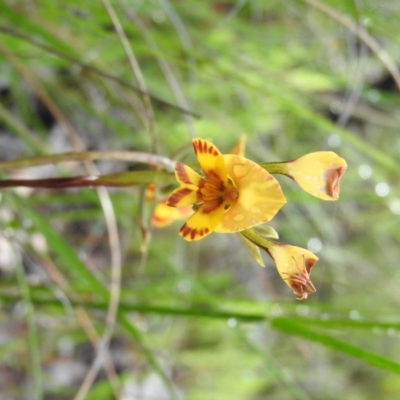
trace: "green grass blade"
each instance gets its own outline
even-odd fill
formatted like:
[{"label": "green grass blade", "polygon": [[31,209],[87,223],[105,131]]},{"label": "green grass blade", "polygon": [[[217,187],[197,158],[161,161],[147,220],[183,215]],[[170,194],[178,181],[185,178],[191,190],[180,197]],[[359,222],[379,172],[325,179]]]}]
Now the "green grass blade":
[{"label": "green grass blade", "polygon": [[[96,293],[103,300],[102,309],[106,311],[109,295],[107,289],[102,285],[86,267],[68,244],[58,232],[53,229],[46,219],[33,209],[26,205],[22,204],[22,200],[15,196],[15,201],[18,206],[24,209],[24,213],[31,221],[36,228],[46,237],[50,250],[56,254],[64,268],[68,267],[80,284],[84,283],[84,290],[91,294]],[[125,330],[140,347],[143,353],[152,367],[161,377],[167,386],[171,395],[175,396],[173,387],[170,381],[149,348],[145,344],[144,337],[130,321],[124,312],[120,310],[118,313],[118,321]]]},{"label": "green grass blade", "polygon": [[43,379],[40,361],[40,348],[37,331],[35,325],[35,315],[30,290],[20,258],[14,253],[16,264],[16,274],[20,290],[24,308],[24,316],[26,320],[27,328],[27,342],[30,358],[30,368],[33,380],[32,397],[38,400],[43,399]]},{"label": "green grass blade", "polygon": [[315,331],[308,326],[302,323],[296,322],[289,318],[274,318],[270,323],[272,328],[291,335],[299,336],[307,340],[322,344],[327,347],[358,359],[373,366],[390,371],[397,374],[400,374],[400,364],[382,355],[351,344],[325,333]]}]

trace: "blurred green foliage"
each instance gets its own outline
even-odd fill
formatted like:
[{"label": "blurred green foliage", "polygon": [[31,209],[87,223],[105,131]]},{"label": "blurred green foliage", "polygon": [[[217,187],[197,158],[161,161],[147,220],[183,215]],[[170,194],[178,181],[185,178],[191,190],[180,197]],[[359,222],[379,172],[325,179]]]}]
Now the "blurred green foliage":
[{"label": "blurred green foliage", "polygon": [[[341,182],[340,200],[334,204],[319,201],[300,191],[293,182],[280,179],[289,202],[272,222],[283,242],[309,248],[321,257],[311,276],[318,292],[300,304],[280,279],[270,259],[263,270],[252,259],[234,235],[215,234],[199,242],[186,243],[178,236],[179,222],[165,229],[152,229],[149,223],[152,204],[144,202],[143,188],[109,190],[119,228],[123,262],[121,296],[114,335],[123,356],[114,361],[125,391],[131,385],[139,398],[230,399],[359,399],[396,398],[400,392],[400,321],[397,311],[400,299],[399,246],[400,185],[398,177],[400,154],[398,72],[387,69],[400,61],[399,7],[396,0],[378,2],[371,0],[237,1],[119,0],[103,1],[5,0],[0,8],[0,160],[75,149],[74,134],[90,149],[152,152],[194,163],[190,141],[197,136],[213,141],[222,151],[230,149],[244,132],[248,137],[247,156],[258,162],[289,160],[312,151],[332,149],[348,161],[348,169]],[[1,261],[0,298],[0,383],[3,395],[18,399],[73,398],[85,373],[66,386],[50,386],[56,363],[61,360],[82,360],[82,345],[93,340],[84,321],[102,334],[109,300],[110,252],[104,215],[95,189],[18,191],[8,189],[0,191]],[[148,91],[153,95],[154,126],[147,119],[148,112],[118,30],[104,4],[111,4],[137,61]],[[27,178],[87,173],[78,163],[42,171],[33,168]],[[114,398],[104,372],[85,398]],[[100,162],[97,167],[105,173],[141,168],[135,164]]]}]

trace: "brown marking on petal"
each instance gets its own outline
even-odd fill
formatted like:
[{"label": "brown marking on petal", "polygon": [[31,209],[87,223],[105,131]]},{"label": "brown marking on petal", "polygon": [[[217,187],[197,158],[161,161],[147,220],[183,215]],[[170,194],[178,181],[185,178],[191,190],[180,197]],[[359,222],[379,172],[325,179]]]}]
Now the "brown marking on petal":
[{"label": "brown marking on petal", "polygon": [[179,202],[182,199],[191,193],[192,193],[192,190],[188,188],[183,188],[180,190],[175,192],[171,195],[169,197],[166,202],[167,205],[173,207],[175,207]]},{"label": "brown marking on petal", "polygon": [[190,239],[193,240],[196,238],[200,238],[207,234],[209,231],[209,229],[208,228],[204,228],[198,229],[189,227],[186,223],[185,223],[180,230],[181,235],[185,238],[186,237],[190,236]]},{"label": "brown marking on petal", "polygon": [[153,215],[152,218],[152,224],[155,226],[164,226],[165,224],[169,219],[168,217],[161,218],[161,217],[157,215]]},{"label": "brown marking on petal", "polygon": [[309,258],[304,260],[304,265],[308,274],[312,273],[311,272],[312,267],[316,264],[318,260],[311,258]]},{"label": "brown marking on petal", "polygon": [[339,191],[340,189],[339,180],[346,170],[347,166],[341,166],[336,168],[325,171],[324,175],[325,187],[325,191],[327,195],[335,199],[339,198]]},{"label": "brown marking on petal", "polygon": [[224,185],[220,177],[215,171],[211,170],[210,170],[208,171],[207,172],[207,177],[211,182],[216,183],[222,190],[224,187]]},{"label": "brown marking on petal", "polygon": [[186,223],[181,227],[180,232],[184,238],[185,237],[188,236],[192,230],[192,228],[188,227]]},{"label": "brown marking on petal", "polygon": [[178,177],[182,182],[186,184],[190,184],[192,183],[185,169],[185,165],[179,162],[176,162],[175,165],[175,171]]},{"label": "brown marking on petal", "polygon": [[203,152],[203,142],[200,138],[199,140],[194,140],[193,142],[193,146],[196,156],[198,152]]},{"label": "brown marking on petal", "polygon": [[[311,269],[317,261],[313,259],[305,259],[303,254],[303,259],[304,261],[303,265],[303,269],[291,274],[289,273],[284,273],[290,276],[286,280],[287,280],[294,293],[298,296],[297,299],[300,300],[307,299],[308,295],[316,292],[316,289],[310,279],[309,273]],[[292,257],[297,266],[298,266],[297,261],[294,257]]]},{"label": "brown marking on petal", "polygon": [[212,155],[217,156],[219,155],[219,151],[211,144],[204,140],[199,139],[193,141],[193,146],[196,156],[199,152],[205,154],[207,153]]},{"label": "brown marking on petal", "polygon": [[219,152],[212,146],[210,146],[207,151],[208,153],[212,155],[217,156],[219,155]]}]

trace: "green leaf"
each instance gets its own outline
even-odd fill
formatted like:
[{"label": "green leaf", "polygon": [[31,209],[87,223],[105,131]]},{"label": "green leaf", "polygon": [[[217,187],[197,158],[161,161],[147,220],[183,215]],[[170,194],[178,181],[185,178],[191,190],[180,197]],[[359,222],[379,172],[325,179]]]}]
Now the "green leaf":
[{"label": "green leaf", "polygon": [[286,333],[292,335],[299,336],[307,340],[322,344],[327,347],[358,359],[373,366],[393,372],[400,375],[400,364],[380,354],[370,351],[365,348],[359,347],[334,337],[326,333],[317,331],[306,324],[300,323],[289,318],[274,318],[269,322],[272,328]]}]

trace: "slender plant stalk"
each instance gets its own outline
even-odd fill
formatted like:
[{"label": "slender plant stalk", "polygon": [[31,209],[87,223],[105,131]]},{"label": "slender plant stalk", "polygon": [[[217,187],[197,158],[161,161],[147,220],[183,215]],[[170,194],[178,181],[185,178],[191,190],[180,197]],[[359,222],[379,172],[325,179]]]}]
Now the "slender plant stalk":
[{"label": "slender plant stalk", "polygon": [[174,162],[166,157],[160,156],[153,154],[140,152],[126,151],[81,151],[77,152],[72,152],[28,157],[0,162],[0,172],[50,164],[55,164],[68,161],[84,161],[107,160],[112,160],[126,162],[142,163],[165,169],[169,171],[173,171]]},{"label": "slender plant stalk", "polygon": [[135,171],[115,174],[95,176],[86,176],[66,177],[56,178],[34,179],[12,179],[0,180],[0,188],[17,187],[43,188],[50,189],[57,189],[77,187],[127,187],[152,183],[162,183],[167,184],[176,182],[173,175],[167,173],[147,171]]},{"label": "slender plant stalk", "polygon": [[28,344],[30,359],[30,367],[33,379],[32,398],[39,400],[43,399],[43,379],[40,361],[40,347],[37,332],[35,325],[35,316],[29,286],[27,282],[25,274],[17,249],[14,249],[15,262],[16,268],[16,274],[22,298],[24,310],[24,316],[26,320],[28,339]]}]

